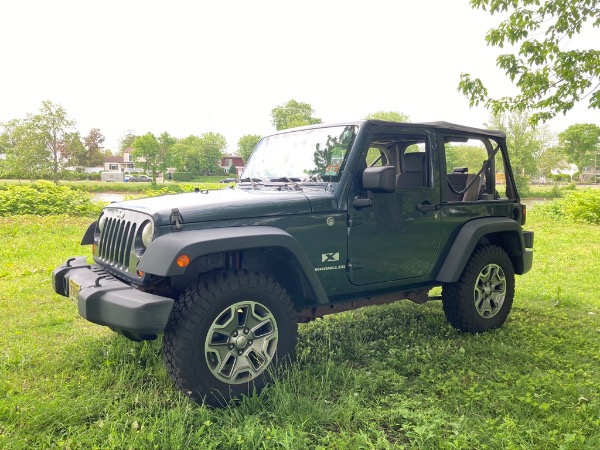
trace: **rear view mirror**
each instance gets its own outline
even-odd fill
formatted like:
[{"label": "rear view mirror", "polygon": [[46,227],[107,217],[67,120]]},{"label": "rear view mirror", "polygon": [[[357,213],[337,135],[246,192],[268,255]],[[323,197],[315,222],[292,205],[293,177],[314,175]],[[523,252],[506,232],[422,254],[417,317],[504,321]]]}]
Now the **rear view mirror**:
[{"label": "rear view mirror", "polygon": [[364,170],[362,178],[362,188],[373,192],[386,193],[393,193],[396,189],[396,169],[392,166],[383,166],[379,167],[369,167]]}]

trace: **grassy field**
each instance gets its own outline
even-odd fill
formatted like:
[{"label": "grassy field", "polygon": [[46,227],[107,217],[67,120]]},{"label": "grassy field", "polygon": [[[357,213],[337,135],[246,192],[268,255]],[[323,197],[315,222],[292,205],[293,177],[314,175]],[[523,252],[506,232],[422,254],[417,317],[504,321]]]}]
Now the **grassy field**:
[{"label": "grassy field", "polygon": [[[151,183],[114,182],[86,181],[60,181],[60,185],[69,187],[74,190],[78,190],[89,193],[100,193],[113,192],[148,195],[152,195],[156,193],[175,193],[192,191],[196,188],[210,190],[227,188],[230,184],[221,183],[213,177],[206,177],[204,181],[194,182],[178,183],[170,181],[164,183],[161,181],[153,185]],[[14,185],[30,185],[32,181],[16,180],[0,180],[0,190],[3,186]]]},{"label": "grassy field", "polygon": [[216,410],[194,405],[174,388],[163,367],[160,342],[134,343],[79,318],[74,304],[51,292],[50,271],[70,256],[87,253],[78,243],[90,219],[18,217],[0,218],[0,448],[122,449],[211,448],[376,449],[399,448],[437,449],[600,448],[600,296],[597,283],[600,264],[599,226],[566,224],[538,217],[532,210],[527,228],[536,231],[534,270],[517,280],[516,300],[506,325],[499,330],[479,335],[462,334],[447,325],[439,301],[418,306],[406,301],[334,315],[299,327],[298,360],[283,379],[259,395],[246,398],[238,405]]}]

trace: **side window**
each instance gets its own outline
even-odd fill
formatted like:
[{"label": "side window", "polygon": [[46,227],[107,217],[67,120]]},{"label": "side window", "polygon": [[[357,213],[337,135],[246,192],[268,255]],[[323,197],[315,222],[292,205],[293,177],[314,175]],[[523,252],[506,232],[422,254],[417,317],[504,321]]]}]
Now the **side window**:
[{"label": "side window", "polygon": [[428,187],[431,186],[431,177],[429,147],[425,138],[413,136],[397,144],[398,155],[400,168],[397,178],[397,187],[399,190]]},{"label": "side window", "polygon": [[385,146],[378,146],[374,143],[371,143],[366,158],[366,163],[367,167],[379,167],[389,165],[390,159],[390,155]]},{"label": "side window", "polygon": [[365,167],[393,166],[396,170],[398,190],[427,187],[431,185],[431,170],[428,141],[426,137],[412,134],[392,133],[387,133],[373,136],[365,156]]},{"label": "side window", "polygon": [[491,139],[472,137],[473,138],[447,136],[444,140],[444,144],[446,163],[446,174],[445,199],[450,202],[459,202],[483,200],[491,200],[506,197],[506,186],[505,167],[501,152],[497,151],[498,143]]}]

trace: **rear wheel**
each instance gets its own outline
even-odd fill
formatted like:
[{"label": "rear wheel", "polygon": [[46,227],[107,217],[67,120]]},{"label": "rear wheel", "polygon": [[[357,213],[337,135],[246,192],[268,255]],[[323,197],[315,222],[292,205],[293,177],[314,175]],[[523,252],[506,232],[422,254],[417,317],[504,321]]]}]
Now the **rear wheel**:
[{"label": "rear wheel", "polygon": [[163,353],[168,372],[180,389],[198,403],[204,402],[214,406],[223,405],[233,398],[259,390],[270,381],[275,369],[294,354],[297,335],[297,324],[290,297],[279,283],[264,275],[242,271],[233,271],[219,273],[201,278],[197,284],[187,289],[176,303],[163,339]]},{"label": "rear wheel", "polygon": [[457,282],[444,285],[442,292],[443,309],[448,320],[454,327],[467,332],[480,332],[500,327],[505,321],[510,311],[514,296],[514,271],[511,260],[502,248],[492,245],[485,245],[476,248]]}]

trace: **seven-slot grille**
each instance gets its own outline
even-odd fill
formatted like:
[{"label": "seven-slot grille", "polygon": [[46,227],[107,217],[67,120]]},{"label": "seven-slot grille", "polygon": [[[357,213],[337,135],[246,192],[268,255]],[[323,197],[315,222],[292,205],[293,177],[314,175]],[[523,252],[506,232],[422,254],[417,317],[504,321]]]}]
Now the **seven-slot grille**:
[{"label": "seven-slot grille", "polygon": [[104,230],[101,234],[98,249],[98,255],[104,261],[122,270],[127,271],[129,264],[131,250],[135,236],[136,224],[124,219],[108,218],[106,222]]},{"label": "seven-slot grille", "polygon": [[106,208],[103,214],[106,218],[102,231],[100,233],[97,244],[97,258],[104,263],[109,265],[121,271],[135,273],[135,269],[138,259],[135,253],[135,247],[136,235],[141,231],[140,228],[149,218],[147,215],[130,211]]}]

